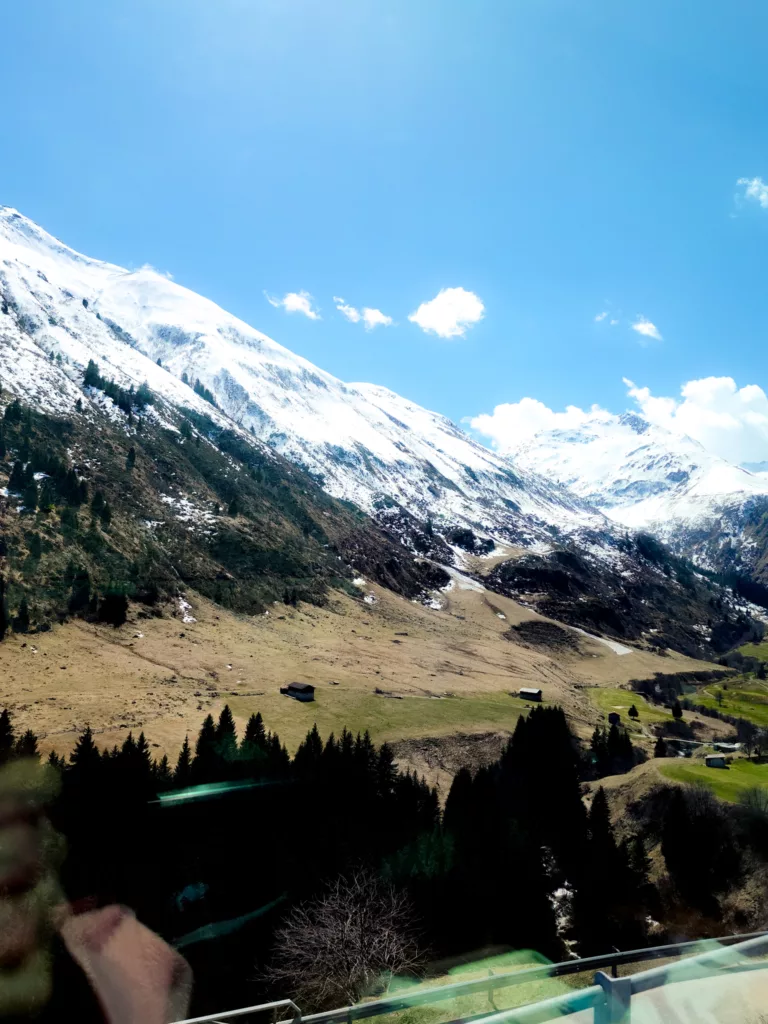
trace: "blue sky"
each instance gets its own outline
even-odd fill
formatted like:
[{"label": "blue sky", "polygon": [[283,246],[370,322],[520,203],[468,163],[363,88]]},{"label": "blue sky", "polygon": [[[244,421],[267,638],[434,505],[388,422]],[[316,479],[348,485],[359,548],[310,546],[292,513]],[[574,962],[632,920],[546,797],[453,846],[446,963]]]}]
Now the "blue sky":
[{"label": "blue sky", "polygon": [[[768,176],[768,79],[764,57],[768,10],[758,2],[699,0],[374,0],[28,0],[4,5],[0,94],[4,97],[0,146],[0,202],[17,208],[77,249],[127,266],[151,263],[342,378],[382,383],[457,420],[530,395],[553,408],[597,403],[618,411],[627,405],[625,377],[659,395],[677,395],[684,381],[731,375],[739,385],[765,385],[767,210],[736,181]],[[443,340],[407,318],[444,288],[461,288],[480,297],[485,315],[461,336]],[[333,295],[391,316],[396,323],[367,331],[335,310]],[[269,304],[265,295],[310,292],[319,320]],[[661,342],[630,328],[642,315],[656,326]]]}]

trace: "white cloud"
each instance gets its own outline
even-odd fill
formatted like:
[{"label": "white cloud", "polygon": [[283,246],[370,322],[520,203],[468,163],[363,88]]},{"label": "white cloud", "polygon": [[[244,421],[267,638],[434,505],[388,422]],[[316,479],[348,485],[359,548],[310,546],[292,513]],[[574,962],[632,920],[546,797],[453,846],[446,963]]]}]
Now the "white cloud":
[{"label": "white cloud", "polygon": [[303,290],[299,292],[289,292],[281,299],[271,296],[265,292],[265,296],[270,304],[277,308],[282,308],[289,313],[300,313],[312,320],[319,320],[321,317],[318,309],[313,306],[313,298],[311,294]]},{"label": "white cloud", "polygon": [[762,178],[758,177],[751,178],[753,179],[743,178],[738,179],[737,185],[744,187],[744,198],[757,201],[762,209],[768,209],[768,183],[764,182]]},{"label": "white cloud", "polygon": [[594,322],[600,322],[605,320],[608,315],[608,311],[603,311],[594,316]]},{"label": "white cloud", "polygon": [[496,406],[491,414],[482,414],[469,419],[469,424],[474,430],[490,439],[493,447],[502,452],[513,450],[540,430],[571,429],[577,427],[593,416],[603,412],[597,405],[587,412],[575,406],[568,406],[564,412],[556,412],[537,399],[526,397],[515,403],[506,403]]},{"label": "white cloud", "polygon": [[619,320],[618,318],[614,319],[611,319],[609,322],[610,326],[614,326],[618,325],[620,321]]},{"label": "white cloud", "polygon": [[476,294],[461,287],[442,289],[435,298],[420,305],[417,310],[407,318],[428,333],[433,333],[442,338],[464,337],[467,328],[482,320],[484,313],[484,304]]},{"label": "white cloud", "polygon": [[388,316],[378,309],[368,307],[364,307],[361,311],[345,302],[343,298],[334,295],[334,300],[337,310],[343,314],[350,322],[355,323],[363,322],[365,329],[369,331],[378,326],[391,326],[393,322],[392,317]]},{"label": "white cloud", "polygon": [[340,297],[334,296],[334,302],[336,305],[336,309],[340,312],[352,323],[358,323],[361,319],[361,315],[358,309],[345,303],[344,299]]},{"label": "white cloud", "polygon": [[634,331],[646,338],[654,339],[658,341],[662,341],[662,336],[658,328],[649,320],[641,314],[631,326]]},{"label": "white cloud", "polygon": [[[640,413],[653,424],[679,435],[687,435],[702,444],[704,448],[735,464],[768,462],[768,396],[760,386],[752,384],[741,387],[730,377],[709,377],[689,381],[681,387],[679,397],[659,396],[625,378],[624,382]],[[589,421],[616,422],[618,416],[594,404],[589,411],[571,405],[561,412],[555,411],[536,399],[526,397],[517,402],[497,405],[491,414],[483,414],[469,419],[470,427],[491,440],[492,447],[503,452],[512,452],[539,431],[574,429]]]},{"label": "white cloud", "polygon": [[698,441],[707,449],[735,463],[765,461],[768,457],[768,396],[760,386],[752,384],[739,388],[732,377],[708,377],[687,382],[681,387],[680,398],[653,396],[648,387],[642,388],[625,379],[629,394],[637,403],[643,415],[652,422],[680,434],[686,434]]},{"label": "white cloud", "polygon": [[393,318],[374,308],[364,307],[362,311],[362,317],[366,330],[371,330],[377,326],[390,326],[393,322]]}]

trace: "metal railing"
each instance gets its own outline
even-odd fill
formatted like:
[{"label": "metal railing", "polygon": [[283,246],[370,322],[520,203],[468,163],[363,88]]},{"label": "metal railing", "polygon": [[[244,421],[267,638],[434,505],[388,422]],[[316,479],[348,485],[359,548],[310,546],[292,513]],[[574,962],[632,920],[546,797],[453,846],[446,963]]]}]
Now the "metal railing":
[{"label": "metal railing", "polygon": [[[175,1024],[219,1024],[249,1014],[290,1007],[295,1011],[292,1020],[281,1020],[280,1024],[344,1024],[479,993],[486,993],[491,1003],[495,991],[527,983],[595,971],[594,986],[519,1007],[461,1017],[462,1024],[482,1020],[484,1024],[537,1024],[579,1011],[594,1009],[596,1024],[612,1024],[617,1021],[628,1021],[632,996],[666,984],[720,973],[768,967],[745,963],[745,959],[768,953],[768,932],[760,932],[709,940],[679,943],[608,954],[512,971],[435,987],[422,987],[387,998],[305,1016],[292,1001],[287,1000],[187,1019]],[[689,958],[622,978],[617,977],[618,966],[683,956],[693,953]],[[611,969],[611,977],[603,969]]]},{"label": "metal railing", "polygon": [[276,1001],[238,1009],[221,1013],[185,1019],[184,1021],[176,1022],[176,1024],[217,1024],[244,1016],[269,1011],[273,1011],[285,1008],[292,1008],[294,1012],[293,1022],[302,1020],[301,1012],[296,1004],[290,999]]}]

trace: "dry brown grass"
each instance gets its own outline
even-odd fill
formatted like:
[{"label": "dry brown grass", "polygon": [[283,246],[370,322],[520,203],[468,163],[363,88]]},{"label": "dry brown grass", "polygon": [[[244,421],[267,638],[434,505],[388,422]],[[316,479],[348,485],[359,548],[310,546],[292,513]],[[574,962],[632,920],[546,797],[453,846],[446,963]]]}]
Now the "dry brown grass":
[{"label": "dry brown grass", "polygon": [[[0,705],[11,709],[20,728],[33,727],[41,736],[41,748],[65,751],[85,724],[91,724],[103,745],[122,741],[129,730],[145,730],[157,753],[175,754],[186,733],[195,734],[205,714],[230,703],[241,726],[252,711],[260,711],[292,750],[315,720],[321,730],[370,727],[374,740],[511,730],[524,704],[508,694],[524,686],[542,687],[545,700],[563,704],[578,731],[588,734],[599,714],[581,686],[614,685],[658,671],[679,671],[701,665],[676,655],[662,658],[645,651],[619,657],[599,643],[581,637],[579,652],[566,654],[519,646],[504,637],[510,625],[537,616],[506,597],[456,588],[448,593],[442,611],[425,608],[377,587],[369,587],[377,602],[371,606],[338,594],[327,608],[274,606],[269,615],[255,618],[234,615],[190,594],[197,623],[185,624],[175,617],[133,619],[119,630],[75,621],[36,636],[10,636],[0,647]],[[317,685],[317,702],[305,706],[279,695],[279,686],[292,679]],[[376,695],[376,687],[394,696]]]}]

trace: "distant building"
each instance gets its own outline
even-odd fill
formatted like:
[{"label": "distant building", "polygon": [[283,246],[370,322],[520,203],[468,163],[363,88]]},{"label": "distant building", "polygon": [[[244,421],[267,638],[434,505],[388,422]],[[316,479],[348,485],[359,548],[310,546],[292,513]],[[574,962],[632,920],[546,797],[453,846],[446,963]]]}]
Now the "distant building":
[{"label": "distant building", "polygon": [[726,768],[726,760],[724,754],[712,754],[706,755],[705,760],[706,766],[712,768]]},{"label": "distant building", "polygon": [[621,715],[617,712],[611,712],[608,716],[608,721],[610,725],[619,725],[621,721]]},{"label": "distant building", "polygon": [[542,690],[534,688],[521,688],[519,691],[519,698],[526,700],[540,702],[542,701]]},{"label": "distant building", "polygon": [[307,702],[314,701],[314,697],[315,687],[310,684],[297,682],[292,682],[280,688],[280,692],[297,700]]}]

